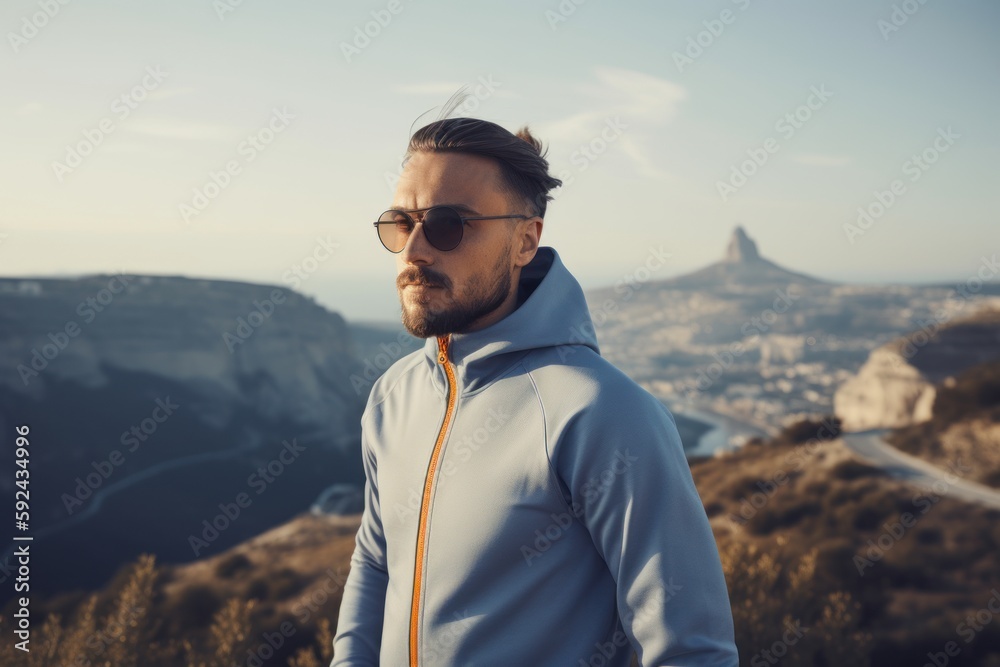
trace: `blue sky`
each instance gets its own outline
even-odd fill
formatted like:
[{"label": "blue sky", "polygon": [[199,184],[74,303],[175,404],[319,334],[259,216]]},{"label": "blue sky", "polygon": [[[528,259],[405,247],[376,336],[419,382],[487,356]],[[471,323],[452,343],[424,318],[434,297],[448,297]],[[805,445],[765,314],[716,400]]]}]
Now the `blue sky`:
[{"label": "blue sky", "polygon": [[[735,224],[742,224],[766,256],[791,268],[834,280],[869,282],[957,281],[973,274],[984,256],[1000,251],[997,175],[1000,47],[995,38],[1000,6],[989,1],[699,2],[439,2],[432,0],[351,3],[184,0],[169,2],[11,0],[0,6],[0,275],[58,275],[117,271],[214,277],[292,285],[351,318],[398,320],[394,259],[378,243],[370,223],[392,199],[391,185],[411,130],[428,121],[463,83],[475,94],[466,113],[515,129],[526,123],[548,146],[553,174],[570,176],[549,207],[541,242],[555,247],[586,288],[609,284],[641,265],[654,247],[672,254],[656,278],[684,273],[718,259]],[[861,208],[877,214],[860,234],[847,233]],[[344,51],[366,27],[375,36]]]}]

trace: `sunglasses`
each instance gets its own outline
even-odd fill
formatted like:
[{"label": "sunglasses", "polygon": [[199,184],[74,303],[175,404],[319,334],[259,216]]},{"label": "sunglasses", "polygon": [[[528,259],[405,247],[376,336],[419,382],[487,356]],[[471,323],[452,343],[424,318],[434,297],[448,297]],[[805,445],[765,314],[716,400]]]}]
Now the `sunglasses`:
[{"label": "sunglasses", "polygon": [[516,214],[493,216],[462,216],[456,209],[449,206],[435,206],[428,209],[418,209],[407,211],[393,209],[384,212],[377,222],[373,223],[377,230],[380,241],[387,250],[393,253],[401,252],[416,224],[410,213],[425,211],[422,221],[424,234],[428,242],[437,250],[448,251],[455,249],[462,241],[465,224],[471,220],[486,220],[519,218],[528,220],[531,216]]}]

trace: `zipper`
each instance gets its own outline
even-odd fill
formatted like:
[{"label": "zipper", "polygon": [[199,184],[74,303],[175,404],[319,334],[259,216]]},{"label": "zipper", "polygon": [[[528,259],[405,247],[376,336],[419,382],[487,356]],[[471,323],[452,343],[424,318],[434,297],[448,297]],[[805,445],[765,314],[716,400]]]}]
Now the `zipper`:
[{"label": "zipper", "polygon": [[437,337],[439,351],[437,361],[444,367],[448,382],[448,396],[446,412],[430,457],[425,478],[418,525],[410,620],[409,651],[409,663],[411,667],[418,667],[418,643],[420,600],[422,589],[423,564],[428,520],[429,505],[438,462],[446,433],[454,412],[456,399],[456,381],[453,368],[448,359],[448,347],[451,335]]}]

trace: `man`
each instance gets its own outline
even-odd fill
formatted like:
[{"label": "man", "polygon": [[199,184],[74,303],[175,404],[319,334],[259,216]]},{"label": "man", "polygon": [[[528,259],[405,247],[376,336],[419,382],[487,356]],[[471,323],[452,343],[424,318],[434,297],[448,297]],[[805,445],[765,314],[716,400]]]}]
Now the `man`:
[{"label": "man", "polygon": [[[539,142],[524,128],[516,136],[496,124],[472,118],[445,118],[420,129],[412,136],[393,204],[375,225],[384,246],[395,254],[403,323],[413,335],[427,339],[423,348],[398,360],[375,382],[362,418],[365,506],[339,614],[332,665],[626,666],[635,650],[642,665],[738,665],[731,612],[717,548],[685,458],[674,419],[664,405],[601,357],[583,291],[553,248],[538,246],[549,190],[562,184],[551,176]],[[610,241],[622,219],[604,223]]]}]

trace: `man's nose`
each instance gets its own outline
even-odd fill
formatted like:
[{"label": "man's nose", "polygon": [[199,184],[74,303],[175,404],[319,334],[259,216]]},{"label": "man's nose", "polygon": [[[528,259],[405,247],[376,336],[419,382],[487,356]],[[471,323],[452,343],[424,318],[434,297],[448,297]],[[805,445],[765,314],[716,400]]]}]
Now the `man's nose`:
[{"label": "man's nose", "polygon": [[430,245],[422,228],[423,222],[417,222],[409,234],[403,249],[400,253],[400,257],[403,262],[407,264],[421,263],[426,264],[431,263],[433,259],[434,248]]}]

